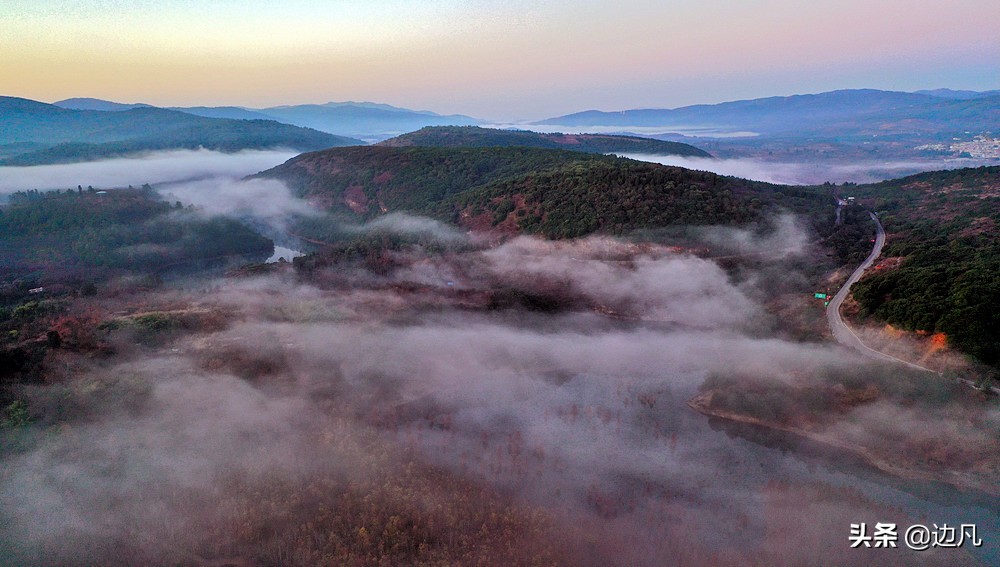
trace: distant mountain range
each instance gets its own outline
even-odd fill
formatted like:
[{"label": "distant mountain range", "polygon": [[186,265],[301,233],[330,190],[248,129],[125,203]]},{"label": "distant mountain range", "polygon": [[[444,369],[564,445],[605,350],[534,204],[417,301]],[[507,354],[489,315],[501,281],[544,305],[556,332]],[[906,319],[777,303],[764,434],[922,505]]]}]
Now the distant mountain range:
[{"label": "distant mountain range", "polygon": [[548,149],[561,149],[589,153],[641,154],[667,156],[672,155],[691,157],[713,157],[708,153],[689,144],[632,136],[622,136],[595,134],[549,134],[518,130],[506,130],[485,128],[474,126],[439,126],[428,127],[381,142],[379,146],[398,147],[425,146],[430,147],[528,147]]},{"label": "distant mountain range", "polygon": [[[257,109],[232,106],[208,107],[172,107],[168,109],[206,117],[251,120],[255,119],[274,120],[286,124],[309,128],[337,135],[359,138],[368,141],[378,141],[427,126],[460,125],[476,125],[482,121],[463,115],[441,115],[428,111],[412,110],[379,103],[346,101],[321,104],[289,105]],[[90,98],[73,98],[53,103],[59,107],[77,110],[124,111],[152,107],[146,104],[126,104]]]},{"label": "distant mountain range", "polygon": [[[202,146],[223,149],[259,148],[277,145],[304,150],[384,141],[398,136],[391,145],[492,146],[526,145],[531,147],[575,149],[579,151],[695,155],[681,146],[652,148],[653,142],[635,136],[624,150],[623,139],[604,139],[594,132],[639,133],[683,142],[685,136],[698,137],[710,152],[723,156],[785,155],[797,147],[810,156],[854,158],[867,156],[878,159],[929,154],[924,148],[946,147],[933,155],[945,155],[954,138],[969,140],[980,134],[1000,135],[1000,91],[927,90],[914,93],[861,89],[687,106],[673,109],[657,108],[608,112],[592,110],[550,118],[527,125],[525,129],[569,131],[567,135],[543,138],[512,130],[502,134],[468,130],[435,130],[403,135],[426,127],[482,125],[482,121],[460,114],[445,115],[377,103],[352,101],[256,108],[234,106],[157,108],[147,104],[126,104],[90,98],[67,99],[51,105],[13,98],[0,98],[0,117],[5,125],[0,135],[0,159],[12,163],[40,163],[107,156],[147,149]],[[750,138],[725,138],[736,133]]]},{"label": "distant mountain range", "polygon": [[837,138],[856,137],[921,136],[927,139],[948,139],[956,133],[1000,132],[1000,91],[981,92],[941,90],[912,93],[862,89],[858,90],[841,90],[817,94],[762,98],[709,105],[698,105],[669,109],[641,109],[607,112],[592,110],[546,119],[533,124],[582,128],[614,127],[623,129],[656,127],[668,131],[673,127],[682,133],[700,128],[734,132],[745,131],[767,136],[824,137]]},{"label": "distant mountain range", "polygon": [[302,151],[339,146],[364,144],[362,141],[268,120],[238,120],[198,116],[190,113],[141,105],[105,106],[104,101],[84,101],[87,106],[115,108],[115,111],[69,109],[21,98],[0,97],[0,165],[30,165],[91,160],[153,150],[205,148],[226,151],[254,149],[287,148]]},{"label": "distant mountain range", "polygon": [[367,103],[329,103],[322,105],[304,105],[266,108],[260,111],[286,123],[313,128],[323,131],[348,134],[373,141],[415,130],[426,126],[467,125],[480,124],[479,120],[464,115],[440,115],[425,111],[417,111]]},{"label": "distant mountain range", "polygon": [[69,98],[52,104],[61,108],[73,110],[87,110],[115,112],[132,110],[138,108],[148,108],[153,106],[151,105],[139,103],[133,104],[121,103],[92,98]]}]

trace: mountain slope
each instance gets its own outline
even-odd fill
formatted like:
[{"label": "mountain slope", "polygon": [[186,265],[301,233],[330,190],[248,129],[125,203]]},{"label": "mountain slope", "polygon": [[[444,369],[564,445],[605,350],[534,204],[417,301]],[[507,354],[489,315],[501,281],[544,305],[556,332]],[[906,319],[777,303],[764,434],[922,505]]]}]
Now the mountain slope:
[{"label": "mountain slope", "polygon": [[768,206],[779,201],[792,208],[798,200],[826,202],[822,193],[771,185],[645,162],[579,152],[518,147],[465,148],[397,147],[371,146],[333,149],[303,154],[257,176],[283,180],[300,195],[328,211],[365,218],[402,211],[429,215],[467,228],[536,233],[560,239],[594,232],[621,233],[636,229],[679,224],[738,224],[757,219]]},{"label": "mountain slope", "polygon": [[[779,186],[604,155],[522,147],[456,148],[367,146],[326,150],[304,154],[257,175],[284,180],[295,192],[330,212],[366,220],[396,211],[423,214],[473,230],[539,234],[551,238],[572,238],[594,233],[620,234],[643,229],[681,225],[720,224],[738,225],[763,220],[779,208],[830,220],[830,188]],[[843,196],[854,196],[881,214],[889,236],[883,254],[890,258],[857,283],[852,293],[866,315],[913,331],[945,334],[950,345],[986,364],[1000,369],[1000,316],[994,305],[1000,286],[1000,166],[927,173],[884,183],[838,188]],[[827,246],[838,247],[837,237],[827,241]]]},{"label": "mountain slope", "polygon": [[206,216],[164,201],[150,189],[121,189],[96,192],[92,190],[40,193],[36,191],[14,193],[0,211],[0,284],[7,284],[21,277],[64,277],[74,274],[86,274],[90,277],[126,272],[153,273],[170,265],[228,255],[248,254],[265,259],[273,250],[273,243],[232,219]]},{"label": "mountain slope", "polygon": [[888,135],[918,132],[929,135],[967,131],[1000,130],[999,98],[988,96],[967,100],[945,98],[923,94],[862,89],[835,91],[811,95],[800,95],[728,102],[714,105],[699,105],[670,109],[644,109],[615,112],[587,111],[543,120],[537,123],[581,127],[591,126],[642,127],[710,127],[735,131],[747,130],[767,135],[805,136],[823,134],[843,136]]},{"label": "mountain slope", "polygon": [[169,109],[209,118],[219,118],[249,120],[276,120],[274,117],[260,112],[240,107],[230,106],[212,107],[199,106],[195,107],[172,107]]},{"label": "mountain slope", "polygon": [[761,126],[796,116],[805,118],[810,121],[862,114],[895,108],[940,102],[938,98],[919,94],[860,89],[835,91],[817,94],[781,96],[726,102],[712,105],[702,104],[670,109],[639,109],[614,112],[588,111],[547,119],[538,123],[576,125],[636,125],[655,126],[667,124],[682,124],[687,121],[745,126]]},{"label": "mountain slope", "polygon": [[[217,107],[201,106],[193,107],[165,107],[168,109],[204,117],[213,118],[275,120],[275,118],[259,112],[241,107],[233,106],[221,106]],[[94,110],[110,112],[118,112],[141,108],[157,108],[152,105],[141,103],[127,104],[92,98],[72,98],[53,103],[53,105],[66,109],[77,110]]]},{"label": "mountain slope", "polygon": [[458,127],[428,127],[381,142],[377,145],[392,147],[426,146],[435,147],[508,147],[515,146],[566,150],[590,153],[617,153],[663,155],[676,155],[694,157],[711,157],[709,153],[687,144],[630,136],[618,136],[594,134],[569,135],[561,134],[546,134],[524,131],[490,129],[473,126]]},{"label": "mountain slope", "polygon": [[0,97],[0,114],[4,127],[0,132],[0,145],[19,144],[29,150],[10,157],[0,164],[22,165],[84,160],[149,150],[202,147],[226,151],[280,147],[305,150],[364,143],[359,140],[340,137],[317,131],[264,120],[233,120],[201,117],[182,112],[151,107],[143,107],[115,112],[88,110],[73,110],[20,98]]},{"label": "mountain slope", "polygon": [[[462,115],[442,115],[429,111],[413,110],[380,103],[347,101],[321,104],[287,105],[259,109],[231,106],[209,107],[204,106],[188,107],[172,107],[168,109],[208,118],[251,119],[274,120],[285,124],[318,130],[330,134],[359,138],[371,141],[381,140],[428,126],[463,125],[474,125],[480,123],[477,119]],[[156,108],[145,104],[126,104],[90,98],[74,98],[54,103],[58,107],[75,110],[126,111],[138,108]]]},{"label": "mountain slope", "polygon": [[440,115],[423,111],[417,111],[367,103],[331,103],[323,105],[310,105],[282,106],[263,109],[259,111],[283,122],[340,135],[359,137],[366,139],[382,139],[428,126],[453,125],[473,125],[479,123],[476,119],[461,115]]},{"label": "mountain slope", "polygon": [[151,107],[151,105],[140,103],[129,104],[103,100],[101,99],[82,97],[84,98],[73,98],[62,100],[52,104],[61,108],[73,110],[90,110],[116,112],[130,110],[137,108]]},{"label": "mountain slope", "polygon": [[945,334],[950,344],[1000,370],[1000,312],[996,311],[995,300],[1000,294],[1000,232],[1000,167],[983,167],[920,174],[902,179],[851,188],[851,194],[879,211],[889,236],[882,255],[899,259],[872,271],[856,284],[853,293],[864,313],[911,331]]}]

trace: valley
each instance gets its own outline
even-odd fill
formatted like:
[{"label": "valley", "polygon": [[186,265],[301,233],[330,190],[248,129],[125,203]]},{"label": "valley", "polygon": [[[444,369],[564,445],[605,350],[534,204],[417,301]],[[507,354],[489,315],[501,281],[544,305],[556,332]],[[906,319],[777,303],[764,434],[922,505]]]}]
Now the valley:
[{"label": "valley", "polygon": [[989,0],[914,3],[895,0],[654,2],[173,1],[17,0],[0,3],[0,567],[991,567],[1000,565],[1000,113],[1000,2]]}]

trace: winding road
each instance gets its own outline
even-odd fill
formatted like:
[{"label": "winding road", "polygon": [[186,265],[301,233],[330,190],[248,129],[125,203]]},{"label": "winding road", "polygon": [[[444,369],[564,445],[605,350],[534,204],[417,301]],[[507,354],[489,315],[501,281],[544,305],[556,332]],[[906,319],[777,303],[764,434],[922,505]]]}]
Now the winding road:
[{"label": "winding road", "polygon": [[878,360],[900,363],[921,371],[937,373],[937,372],[919,365],[903,360],[870,348],[864,343],[842,318],[840,310],[842,304],[849,294],[851,286],[862,278],[864,273],[880,255],[886,239],[885,232],[877,216],[870,211],[870,215],[876,226],[877,233],[873,250],[851,275],[827,306],[826,314],[829,326],[835,339],[840,343],[859,352],[868,357]]},{"label": "winding road", "polygon": [[[904,360],[868,347],[843,319],[840,315],[840,306],[851,292],[851,288],[882,253],[882,248],[885,244],[885,230],[875,213],[868,212],[876,226],[875,244],[871,253],[851,275],[826,307],[826,319],[837,342],[853,349],[872,359],[904,364],[914,369],[932,373],[942,376],[940,372]],[[971,379],[955,377],[957,381],[975,390],[981,389]],[[1000,395],[1000,387],[989,385],[986,389],[996,395]]]},{"label": "winding road", "polygon": [[[871,253],[853,273],[829,303],[826,313],[828,322],[834,338],[841,344],[858,351],[865,356],[877,360],[900,363],[917,370],[933,373],[941,376],[940,372],[903,360],[870,348],[860,339],[843,319],[840,313],[840,308],[843,302],[849,294],[851,286],[861,279],[866,269],[870,267],[881,253],[885,240],[885,232],[877,216],[870,212],[870,216],[876,225],[877,233],[874,247]],[[955,377],[957,381],[971,388],[979,390],[980,386],[971,380]],[[985,388],[996,395],[1000,395],[1000,387],[993,386]]]}]

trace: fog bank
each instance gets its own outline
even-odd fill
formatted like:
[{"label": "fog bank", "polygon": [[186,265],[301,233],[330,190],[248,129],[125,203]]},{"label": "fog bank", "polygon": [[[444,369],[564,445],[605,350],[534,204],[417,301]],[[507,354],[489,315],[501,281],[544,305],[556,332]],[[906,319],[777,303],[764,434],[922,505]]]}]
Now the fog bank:
[{"label": "fog bank", "polygon": [[[343,546],[364,545],[358,526],[376,535],[431,521],[450,527],[428,540],[430,546],[471,528],[480,544],[492,536],[485,519],[447,525],[448,517],[474,517],[495,490],[517,507],[504,513],[516,518],[522,507],[539,507],[551,531],[532,531],[552,548],[577,550],[568,562],[575,565],[661,565],[682,556],[689,565],[811,564],[840,555],[850,522],[909,521],[907,515],[855,491],[868,481],[816,468],[788,454],[730,438],[684,404],[710,375],[751,376],[782,383],[814,380],[813,374],[862,368],[868,363],[834,346],[782,340],[772,333],[762,306],[717,264],[661,246],[601,238],[556,242],[524,237],[497,247],[429,255],[416,248],[394,252],[389,269],[375,276],[358,263],[336,263],[304,281],[288,271],[263,278],[218,280],[191,297],[179,291],[145,297],[145,309],[182,308],[214,322],[145,348],[131,347],[127,326],[110,337],[123,350],[114,364],[68,359],[85,373],[54,392],[37,391],[31,403],[63,416],[23,452],[6,457],[0,487],[0,555],[46,563],[202,563],[311,565]],[[898,550],[859,551],[843,564],[940,564],[941,553],[917,555]],[[912,412],[859,413],[855,436],[875,435],[887,417],[913,419]],[[365,494],[388,516],[360,516]],[[436,229],[420,219],[395,219],[400,228]],[[720,232],[720,239],[741,240],[747,235]],[[949,564],[965,564],[965,555],[950,554]],[[427,509],[448,512],[427,520]],[[410,483],[431,478],[416,491]]]},{"label": "fog bank", "polygon": [[719,174],[772,183],[794,185],[810,185],[826,183],[867,183],[902,177],[926,171],[980,166],[987,162],[980,160],[960,159],[919,161],[865,162],[846,164],[772,162],[750,158],[717,159],[635,154],[620,154],[624,157],[638,160],[711,172]]},{"label": "fog bank", "polygon": [[77,163],[18,167],[0,167],[0,195],[18,191],[36,189],[43,190],[75,188],[79,185],[100,188],[113,188],[131,185],[136,186],[216,176],[239,178],[273,167],[295,156],[298,152],[271,150],[264,151],[248,150],[232,153],[225,153],[204,149],[194,150],[175,150],[149,153],[138,156]]}]

